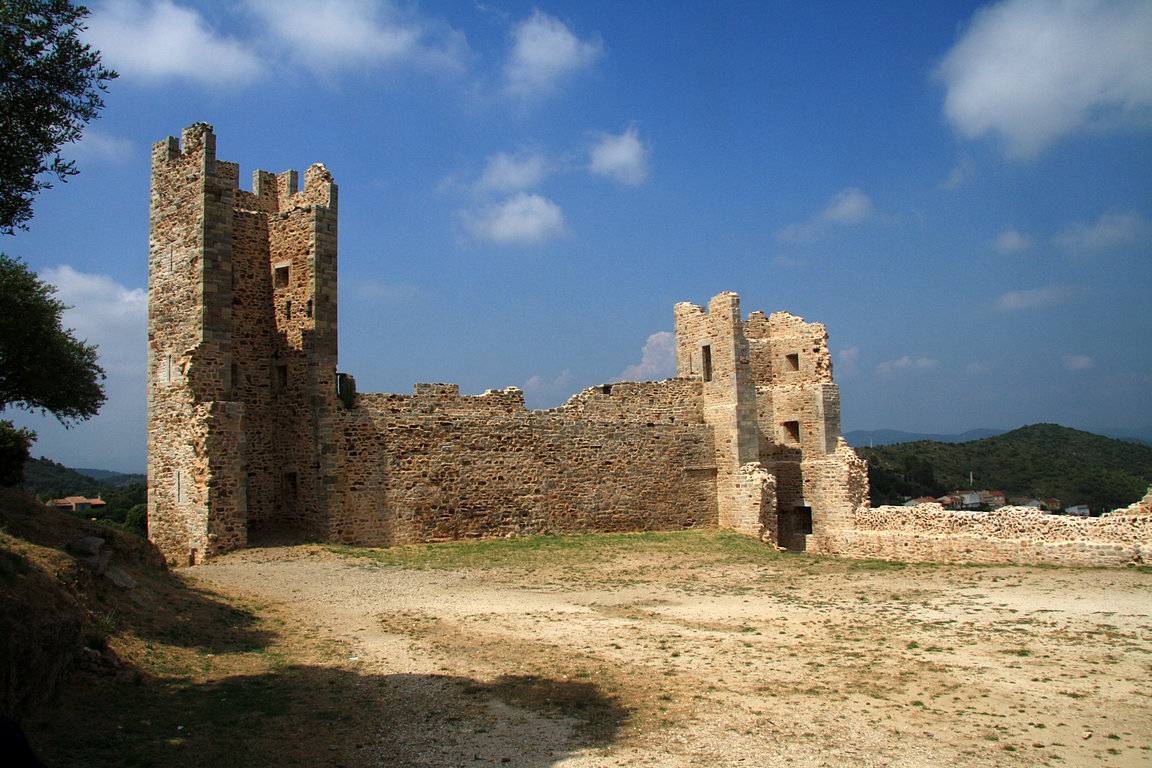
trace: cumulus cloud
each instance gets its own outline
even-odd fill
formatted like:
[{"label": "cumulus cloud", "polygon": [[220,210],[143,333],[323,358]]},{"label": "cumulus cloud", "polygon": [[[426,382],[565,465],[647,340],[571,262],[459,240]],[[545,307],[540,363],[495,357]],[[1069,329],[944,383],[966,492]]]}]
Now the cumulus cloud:
[{"label": "cumulus cloud", "polygon": [[82,163],[104,161],[104,162],[119,163],[129,159],[132,155],[134,150],[133,144],[128,140],[108,135],[91,127],[86,127],[80,140],[64,147],[62,151],[69,159],[76,160]]},{"label": "cumulus cloud", "polygon": [[517,96],[530,96],[554,91],[559,82],[579,71],[589,68],[603,53],[603,44],[597,39],[580,41],[562,21],[536,10],[532,16],[516,25],[512,31],[512,48],[504,69],[507,93]]},{"label": "cumulus cloud", "polygon": [[993,243],[993,248],[1000,253],[1007,255],[1021,252],[1030,249],[1033,245],[1033,239],[1029,236],[1014,230],[1005,230],[997,235]]},{"label": "cumulus cloud", "polygon": [[92,8],[83,39],[101,51],[102,60],[126,78],[149,82],[177,79],[208,85],[244,84],[253,81],[263,73],[263,66],[253,47],[215,32],[198,12],[166,0],[147,2],[140,0],[109,0]]},{"label": "cumulus cloud", "polygon": [[531,377],[525,382],[522,388],[525,394],[525,399],[528,406],[533,408],[544,407],[553,407],[558,404],[557,399],[561,399],[566,395],[570,394],[570,388],[573,377],[570,369],[565,369],[554,378],[547,379],[538,374]]},{"label": "cumulus cloud", "polygon": [[676,340],[673,332],[663,331],[649,335],[641,353],[641,363],[627,367],[621,374],[619,381],[653,381],[666,379],[676,375]]},{"label": "cumulus cloud", "polygon": [[486,206],[478,212],[465,214],[466,223],[475,237],[501,244],[534,244],[563,235],[567,232],[562,211],[558,205],[540,195],[521,192],[506,201]]},{"label": "cumulus cloud", "polygon": [[1043,308],[1057,305],[1068,298],[1068,289],[1058,286],[1045,286],[1037,288],[1007,292],[998,296],[995,300],[995,306],[1002,311],[1011,311]]},{"label": "cumulus cloud", "polygon": [[854,375],[857,370],[857,366],[860,354],[858,347],[854,346],[849,346],[838,351],[837,356],[837,365],[840,369],[840,374]]},{"label": "cumulus cloud", "polygon": [[534,153],[521,153],[514,155],[501,152],[489,157],[484,171],[475,185],[476,191],[506,193],[528,189],[540,183],[547,173],[548,165],[546,161],[541,155]]},{"label": "cumulus cloud", "polygon": [[857,225],[875,217],[877,213],[870,197],[858,188],[850,187],[835,193],[826,208],[804,223],[789,225],[777,231],[776,238],[786,242],[802,242],[809,241],[830,227]]},{"label": "cumulus cloud", "polygon": [[71,308],[63,313],[63,321],[66,326],[74,329],[76,337],[99,346],[99,362],[109,376],[110,385],[118,375],[139,377],[145,369],[147,321],[147,293],[142,289],[128,289],[107,276],[82,273],[67,265],[43,270],[37,275],[45,282],[57,287],[56,298]]},{"label": "cumulus cloud", "polygon": [[1142,0],[1006,0],[976,12],[960,39],[939,64],[936,74],[946,87],[944,114],[961,136],[971,140],[992,132],[1004,137],[1009,155],[1021,158],[1032,157],[1061,137],[1087,130],[1147,128],[1152,122],[1152,3]]},{"label": "cumulus cloud", "polygon": [[1056,246],[1074,255],[1097,255],[1131,246],[1135,246],[1152,242],[1152,222],[1133,212],[1125,214],[1106,214],[1101,216],[1093,223],[1078,222],[1068,227],[1052,240]]},{"label": "cumulus cloud", "polygon": [[589,170],[595,174],[607,176],[624,185],[638,185],[645,181],[649,172],[649,150],[638,137],[637,128],[633,126],[620,135],[602,134],[596,144],[591,148]]},{"label": "cumulus cloud", "polygon": [[1095,366],[1095,362],[1090,356],[1069,354],[1064,356],[1062,361],[1063,365],[1068,371],[1077,372],[1088,370]]},{"label": "cumulus cloud", "polygon": [[400,10],[392,3],[373,0],[248,0],[246,7],[264,24],[271,39],[285,48],[292,61],[303,61],[314,69],[324,71],[366,64],[416,63],[454,69],[462,68],[468,47],[462,34],[444,24],[431,21]]},{"label": "cumulus cloud", "polygon": [[972,176],[973,172],[973,163],[967,158],[963,158],[953,167],[946,179],[939,184],[939,188],[950,191],[958,189],[965,185]]},{"label": "cumulus cloud", "polygon": [[924,357],[913,358],[910,356],[906,355],[898,359],[882,362],[877,365],[877,371],[883,375],[890,375],[897,372],[908,371],[921,371],[930,370],[936,368],[939,364],[937,360]]}]

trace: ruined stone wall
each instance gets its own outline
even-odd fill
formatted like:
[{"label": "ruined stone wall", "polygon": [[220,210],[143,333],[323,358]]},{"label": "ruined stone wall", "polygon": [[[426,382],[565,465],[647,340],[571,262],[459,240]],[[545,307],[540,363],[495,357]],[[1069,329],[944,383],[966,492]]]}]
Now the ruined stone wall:
[{"label": "ruined stone wall", "polygon": [[[562,408],[549,411],[525,411],[519,389],[492,391],[480,396],[459,396],[454,385],[417,385],[414,395],[357,395],[355,406],[339,415],[336,426],[342,462],[335,469],[330,537],[346,543],[381,545],[510,535],[716,528],[715,473],[709,429],[699,421],[651,421],[633,418],[589,419]],[[652,403],[667,400],[663,413],[684,410],[672,405],[675,395],[658,396],[651,387],[634,389],[625,391],[647,390]],[[673,380],[671,390],[684,388]]]},{"label": "ruined stone wall", "polygon": [[1119,512],[1096,518],[1050,515],[1028,507],[1007,507],[989,512],[948,511],[936,503],[911,507],[858,508],[843,528],[827,531],[820,539],[819,553],[840,556],[952,563],[998,563],[1119,566],[1152,562],[1152,516]]}]

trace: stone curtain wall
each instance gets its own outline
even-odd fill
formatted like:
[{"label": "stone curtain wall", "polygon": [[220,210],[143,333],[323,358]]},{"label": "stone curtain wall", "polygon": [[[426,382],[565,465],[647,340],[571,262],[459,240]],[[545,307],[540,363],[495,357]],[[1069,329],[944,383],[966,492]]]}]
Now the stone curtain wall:
[{"label": "stone curtain wall", "polygon": [[[343,460],[336,469],[329,537],[345,543],[383,545],[511,535],[716,528],[715,475],[708,429],[679,396],[693,384],[672,380],[660,384],[612,385],[613,392],[586,390],[563,407],[549,411],[526,411],[519,389],[492,391],[480,396],[460,396],[455,385],[417,385],[415,395],[357,395],[356,406],[335,420]],[[640,398],[631,414],[621,410],[627,398]]]},{"label": "stone curtain wall", "polygon": [[1152,562],[1152,516],[1122,510],[1096,518],[1049,515],[1028,507],[1007,507],[989,512],[950,511],[935,503],[909,507],[857,508],[847,527],[829,531],[822,537],[820,553],[839,556],[932,562],[1046,564],[1094,566],[1119,566]]}]

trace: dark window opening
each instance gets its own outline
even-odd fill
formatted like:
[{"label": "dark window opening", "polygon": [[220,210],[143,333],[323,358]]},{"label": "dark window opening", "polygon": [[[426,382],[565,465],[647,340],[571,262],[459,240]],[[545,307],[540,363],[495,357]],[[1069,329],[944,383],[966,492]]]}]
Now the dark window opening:
[{"label": "dark window opening", "polygon": [[812,515],[812,511],[811,507],[805,506],[797,506],[795,516],[795,534],[806,535],[813,533]]},{"label": "dark window opening", "polygon": [[782,424],[787,441],[792,444],[798,444],[800,441],[800,429],[798,421],[787,421]]},{"label": "dark window opening", "polygon": [[288,288],[290,279],[289,270],[289,266],[285,265],[286,266],[279,266],[274,268],[274,288]]},{"label": "dark window opening", "polygon": [[313,314],[313,300],[308,300],[306,304],[306,309],[305,313],[306,317],[311,318]]},{"label": "dark window opening", "polygon": [[712,380],[712,361],[710,345],[703,345],[701,349],[703,380],[707,382]]},{"label": "dark window opening", "polygon": [[236,363],[232,363],[230,367],[230,375],[231,379],[229,388],[234,389],[239,386],[239,365]]},{"label": "dark window opening", "polygon": [[273,389],[276,391],[282,391],[288,388],[288,365],[285,363],[275,364],[273,371]]},{"label": "dark window opening", "polygon": [[612,385],[606,384],[601,386],[601,390],[603,394],[607,395],[611,394]]},{"label": "dark window opening", "polygon": [[285,314],[286,318],[291,319],[292,311],[292,303],[290,299],[285,302]]},{"label": "dark window opening", "polygon": [[798,353],[793,353],[785,356],[788,371],[799,371],[799,357]]}]

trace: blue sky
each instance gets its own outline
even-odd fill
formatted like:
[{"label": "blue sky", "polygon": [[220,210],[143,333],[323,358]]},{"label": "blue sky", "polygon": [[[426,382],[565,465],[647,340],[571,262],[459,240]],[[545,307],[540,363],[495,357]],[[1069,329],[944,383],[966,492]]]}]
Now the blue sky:
[{"label": "blue sky", "polygon": [[553,407],[584,387],[624,378],[658,379],[673,375],[672,306],[680,300],[702,304],[722,290],[740,292],[744,312],[785,310],[828,326],[845,428],[945,432],[1052,422],[1103,433],[1152,429],[1152,1],[1008,0],[1001,2],[452,2],[111,0],[91,3],[88,38],[122,76],[111,84],[103,114],[65,154],[78,160],[80,175],[39,195],[29,231],[0,239],[0,249],[22,258],[72,306],[65,321],[101,349],[109,399],[101,415],[66,432],[49,417],[15,415],[41,433],[33,452],[70,465],[139,471],[144,467],[149,145],[201,120],[215,126],[219,158],[239,163],[245,189],[254,169],[278,172],[324,162],[340,187],[340,369],[356,376],[360,391],[410,392],[414,382],[455,382],[466,393],[519,385],[531,407]]}]

